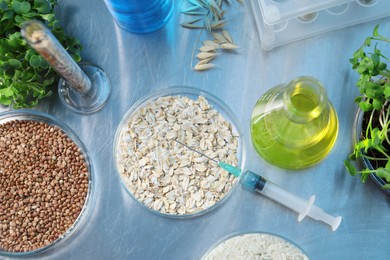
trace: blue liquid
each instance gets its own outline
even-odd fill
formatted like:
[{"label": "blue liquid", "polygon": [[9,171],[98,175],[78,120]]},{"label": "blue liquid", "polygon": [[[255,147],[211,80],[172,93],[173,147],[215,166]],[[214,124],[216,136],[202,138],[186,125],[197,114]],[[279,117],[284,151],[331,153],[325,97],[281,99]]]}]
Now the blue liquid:
[{"label": "blue liquid", "polygon": [[128,31],[139,34],[148,33],[159,29],[167,23],[172,15],[173,11],[173,0],[104,0],[118,26]]}]

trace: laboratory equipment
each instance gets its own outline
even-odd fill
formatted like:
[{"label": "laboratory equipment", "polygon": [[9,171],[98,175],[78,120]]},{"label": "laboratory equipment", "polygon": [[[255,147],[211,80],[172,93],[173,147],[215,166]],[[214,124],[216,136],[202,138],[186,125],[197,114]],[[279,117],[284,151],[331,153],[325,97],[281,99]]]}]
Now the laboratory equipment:
[{"label": "laboratory equipment", "polygon": [[[0,198],[0,225],[7,223],[0,232],[0,259],[10,259],[14,257],[28,257],[58,248],[62,250],[65,245],[78,241],[73,238],[81,233],[92,216],[96,201],[97,186],[94,165],[88,151],[79,137],[72,129],[58,119],[44,112],[20,109],[22,110],[12,110],[0,113],[0,130],[3,134],[0,149],[2,156],[1,162],[0,185],[1,194]],[[8,156],[8,151],[20,151],[17,161]],[[12,168],[18,168],[23,169],[23,173],[17,171],[12,173]],[[65,156],[68,160],[65,168],[61,166],[61,161],[65,163]],[[12,135],[6,128],[12,123]],[[28,138],[32,139],[24,147],[20,142],[26,142]],[[65,149],[61,148],[55,144],[58,140]],[[8,225],[9,219],[13,219],[14,226]],[[17,211],[8,208],[17,205]],[[3,189],[4,185],[8,185],[9,189]],[[61,192],[61,187],[69,190]],[[53,156],[48,156],[49,149]],[[19,164],[19,160],[23,162],[23,166]],[[85,188],[89,189],[85,195]],[[72,154],[66,152],[73,150]],[[41,259],[42,255],[36,258]],[[86,168],[81,167],[85,164]]]},{"label": "laboratory equipment", "polygon": [[174,0],[104,0],[105,4],[119,27],[132,33],[141,34],[153,32],[163,27],[170,19],[173,13]]},{"label": "laboratory equipment", "polygon": [[267,51],[280,46],[311,37],[327,32],[340,29],[357,24],[379,19],[390,15],[390,1],[386,0],[305,0],[286,1],[264,0],[249,1],[252,11],[255,23],[258,30],[262,48]]},{"label": "laboratory equipment", "polygon": [[293,241],[274,233],[273,233],[255,231],[244,231],[232,233],[218,241],[204,254],[201,260],[232,259],[292,259],[307,260],[311,259],[303,249]]},{"label": "laboratory equipment", "polygon": [[198,151],[183,143],[175,139],[176,142],[199,154],[205,157],[214,162],[219,166],[235,176],[235,177],[239,177],[241,173],[241,170],[238,168],[226,163],[219,161],[216,160],[210,157],[205,154]]},{"label": "laboratory equipment", "polygon": [[[234,190],[240,186],[238,179],[228,174],[223,174],[216,179],[225,185],[222,190],[218,190],[211,186],[202,186],[201,182],[191,182],[194,178],[199,177],[193,166],[190,174],[187,170],[188,180],[180,180],[180,189],[173,181],[186,170],[182,166],[177,172],[174,160],[185,160],[185,155],[181,158],[176,156],[176,150],[169,144],[174,144],[179,149],[185,153],[187,149],[172,140],[168,142],[160,141],[159,137],[166,138],[168,133],[176,133],[178,136],[181,131],[172,129],[174,124],[165,124],[165,115],[169,115],[170,120],[176,121],[180,127],[182,116],[189,111],[199,111],[203,107],[202,114],[206,117],[206,113],[211,116],[206,118],[210,121],[210,126],[222,132],[223,128],[220,124],[217,128],[211,122],[221,121],[221,115],[226,123],[226,127],[230,128],[232,140],[236,146],[234,150],[237,160],[238,168],[245,164],[245,151],[238,122],[230,108],[215,96],[205,91],[190,87],[182,86],[171,86],[154,92],[140,99],[129,108],[118,126],[113,145],[113,152],[116,174],[127,195],[148,211],[159,216],[171,218],[184,219],[203,215],[217,208],[230,198]],[[148,133],[148,137],[135,146],[131,144],[137,139],[128,135],[139,127],[138,118],[146,121],[150,119],[148,113],[157,120],[150,121],[145,129]],[[205,193],[209,191],[212,196],[202,198],[204,202],[198,206],[190,204],[192,196],[181,186],[188,187],[190,183],[194,190]],[[154,196],[146,201],[137,195],[143,192],[148,192]],[[175,205],[169,208],[160,202],[164,200],[172,203],[177,200]],[[212,172],[221,172],[217,165],[212,164],[212,169],[205,167]],[[131,172],[138,172],[144,176],[130,179]],[[128,163],[135,153],[139,160]],[[204,128],[208,128],[209,124],[204,122],[203,127],[195,128],[199,131]],[[149,172],[155,177],[151,183],[147,177]],[[226,154],[221,160],[231,163],[228,159]],[[175,107],[175,113],[169,112]],[[148,164],[142,165],[146,160]],[[161,169],[163,173],[159,173]]]},{"label": "laboratory equipment", "polygon": [[61,44],[50,31],[42,22],[35,20],[27,21],[22,24],[21,33],[24,38],[30,46],[38,52],[54,69],[62,77],[59,82],[58,87],[58,93],[61,100],[65,106],[74,112],[82,114],[88,114],[96,112],[102,108],[106,103],[110,95],[111,87],[109,79],[106,73],[98,66],[86,63],[78,65],[67,52]]},{"label": "laboratory equipment", "polygon": [[251,132],[252,142],[257,153],[264,159],[272,164],[283,168],[294,169],[301,169],[312,165],[323,159],[329,152],[333,146],[336,140],[338,131],[338,121],[336,112],[332,105],[328,99],[325,89],[320,82],[311,77],[298,77],[286,85],[282,84],[275,87],[266,92],[256,103],[251,116]]},{"label": "laboratory equipment", "polygon": [[263,177],[249,170],[243,172],[238,168],[228,164],[218,161],[191,147],[177,140],[174,140],[191,150],[202,155],[216,163],[222,168],[231,173],[235,176],[240,178],[240,182],[243,187],[250,191],[259,193],[284,206],[298,213],[298,219],[299,223],[303,218],[307,216],[315,220],[321,221],[329,225],[333,231],[337,230],[342,220],[341,216],[335,217],[325,212],[320,208],[314,205],[315,197],[313,194],[308,200],[306,200],[288,191]]},{"label": "laboratory equipment", "polygon": [[244,188],[248,189],[248,190],[257,192],[279,203],[284,206],[289,208],[299,214],[298,221],[300,221],[306,216],[316,220],[321,221],[331,226],[332,230],[335,231],[339,226],[343,217],[339,216],[335,217],[325,212],[320,208],[314,205],[315,197],[313,194],[308,201],[288,191],[272,182],[257,174],[253,172],[248,170],[242,174],[240,182]]}]

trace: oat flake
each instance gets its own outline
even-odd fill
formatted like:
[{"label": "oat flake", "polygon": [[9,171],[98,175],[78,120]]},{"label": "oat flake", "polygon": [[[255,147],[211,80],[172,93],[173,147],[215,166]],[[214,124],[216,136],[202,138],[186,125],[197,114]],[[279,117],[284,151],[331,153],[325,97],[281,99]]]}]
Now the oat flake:
[{"label": "oat flake", "polygon": [[134,112],[129,118],[123,127],[118,144],[117,163],[122,180],[135,197],[147,207],[165,214],[177,215],[192,214],[208,208],[220,200],[229,192],[236,181],[235,177],[221,169],[214,163],[176,142],[175,139],[192,147],[219,161],[223,161],[233,165],[237,165],[238,134],[234,133],[231,124],[212,108],[203,96],[199,96],[196,101],[184,96],[165,96],[150,102]]}]

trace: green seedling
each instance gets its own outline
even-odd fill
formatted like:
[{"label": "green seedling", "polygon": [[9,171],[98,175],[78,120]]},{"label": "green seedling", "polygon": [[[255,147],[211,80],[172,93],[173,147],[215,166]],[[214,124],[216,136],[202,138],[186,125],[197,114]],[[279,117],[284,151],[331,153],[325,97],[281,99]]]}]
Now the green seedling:
[{"label": "green seedling", "polygon": [[[362,182],[365,182],[368,176],[372,173],[385,180],[388,184],[383,186],[384,189],[390,189],[390,165],[389,161],[390,155],[387,147],[390,147],[390,139],[388,133],[390,129],[390,108],[389,104],[390,98],[390,70],[387,69],[387,64],[390,60],[382,52],[379,48],[379,43],[390,43],[390,39],[378,33],[379,25],[373,29],[373,35],[366,38],[361,47],[354,52],[353,56],[350,60],[353,69],[360,75],[357,84],[360,94],[355,101],[364,112],[370,115],[369,119],[360,141],[356,143],[354,150],[349,159],[345,161],[345,165],[349,173],[354,176],[360,174]],[[350,161],[358,158],[364,158],[375,161],[381,162],[386,167],[379,167],[374,170],[367,168],[359,172]]]}]

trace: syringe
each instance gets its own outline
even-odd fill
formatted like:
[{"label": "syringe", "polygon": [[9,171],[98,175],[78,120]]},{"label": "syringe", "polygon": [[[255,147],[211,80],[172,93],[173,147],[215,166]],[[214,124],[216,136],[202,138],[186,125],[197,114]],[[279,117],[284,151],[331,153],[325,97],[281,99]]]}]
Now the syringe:
[{"label": "syringe", "polygon": [[316,220],[321,221],[331,226],[332,230],[335,231],[339,226],[342,220],[341,216],[335,217],[325,212],[320,208],[314,205],[315,196],[313,195],[307,200],[304,199],[286,190],[261,176],[249,170],[242,173],[241,169],[238,168],[226,163],[218,161],[208,156],[201,152],[196,150],[177,140],[174,140],[177,142],[191,150],[201,155],[218,164],[222,168],[237,177],[241,176],[240,182],[243,187],[250,191],[259,193],[298,213],[298,221],[300,221],[306,216]]}]

